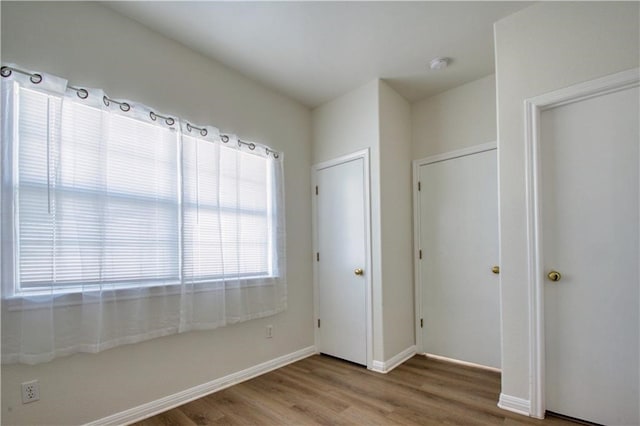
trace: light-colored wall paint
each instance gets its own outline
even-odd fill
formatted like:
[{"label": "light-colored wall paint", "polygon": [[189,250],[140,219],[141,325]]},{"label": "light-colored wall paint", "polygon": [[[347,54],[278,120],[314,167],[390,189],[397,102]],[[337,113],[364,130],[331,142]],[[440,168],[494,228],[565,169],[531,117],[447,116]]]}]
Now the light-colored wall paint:
[{"label": "light-colored wall paint", "polygon": [[312,162],[315,164],[363,149],[369,148],[377,151],[379,138],[378,119],[378,83],[376,79],[372,81],[314,109],[312,113]]},{"label": "light-colored wall paint", "polygon": [[318,107],[312,111],[312,163],[316,164],[364,149],[370,149],[370,192],[371,214],[371,246],[372,267],[371,276],[373,305],[372,309],[373,327],[373,360],[383,361],[382,311],[381,304],[382,296],[380,219],[380,160],[378,115],[378,80],[373,80],[367,84]]},{"label": "light-colored wall paint", "polygon": [[[12,62],[65,77],[75,84],[103,88],[114,98],[127,97],[198,123],[217,125],[224,131],[236,133],[242,137],[264,143],[284,152],[286,201],[288,308],[283,314],[204,332],[193,332],[120,347],[97,354],[78,354],[35,366],[17,365],[2,366],[2,419],[4,424],[78,424],[98,419],[175,393],[294,351],[313,345],[310,183],[309,169],[311,164],[310,112],[299,104],[264,87],[96,3],[20,3],[2,2],[2,62]],[[41,401],[23,406],[20,401],[20,383],[32,379],[40,379]],[[274,339],[264,338],[266,324],[274,325]]]},{"label": "light-colored wall paint", "polygon": [[635,2],[624,3],[602,2],[546,2],[535,5],[495,23],[500,199],[500,218],[502,333],[503,342],[502,361],[502,393],[529,401],[529,344],[526,221],[525,185],[524,118],[523,103],[524,99],[613,73],[639,66],[639,4]]},{"label": "light-colored wall paint", "polygon": [[496,92],[495,75],[492,74],[412,104],[411,118],[412,132],[412,159],[420,159],[496,140]]},{"label": "light-colored wall paint", "polygon": [[372,268],[373,360],[380,362],[386,361],[414,344],[413,311],[412,251],[410,153],[410,105],[385,83],[379,80],[373,81],[315,109],[312,113],[313,164],[318,163],[366,148],[370,149],[371,195]]},{"label": "light-colored wall paint", "polygon": [[[411,154],[413,160],[418,160],[433,156],[471,147],[490,142],[496,141],[496,94],[495,75],[492,74],[414,103],[411,106]],[[499,340],[493,352],[494,361],[488,364],[496,367],[500,367],[499,350]],[[449,325],[442,323],[436,332],[447,333]],[[484,348],[475,356],[483,359],[487,356]],[[497,286],[496,293],[495,307],[497,312],[499,303]],[[495,336],[494,331],[487,330],[487,335]],[[497,246],[497,234],[495,240]],[[497,279],[494,284],[498,285]],[[495,326],[500,327],[496,322]],[[497,258],[492,261],[497,262]]]},{"label": "light-colored wall paint", "polygon": [[414,344],[415,340],[413,300],[413,263],[411,167],[411,108],[408,102],[384,82],[379,81],[379,111],[380,155],[381,237],[382,285],[384,349],[383,359],[386,361]]}]

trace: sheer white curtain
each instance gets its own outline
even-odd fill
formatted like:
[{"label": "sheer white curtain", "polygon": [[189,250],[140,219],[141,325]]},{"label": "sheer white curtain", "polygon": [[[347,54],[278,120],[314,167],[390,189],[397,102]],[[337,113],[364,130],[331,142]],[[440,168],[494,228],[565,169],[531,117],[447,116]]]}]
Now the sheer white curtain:
[{"label": "sheer white curtain", "polygon": [[38,363],[76,352],[95,352],[119,345],[195,329],[206,329],[278,313],[286,308],[284,205],[282,155],[262,146],[241,141],[210,126],[195,126],[131,101],[111,100],[101,90],[72,88],[65,80],[45,74],[37,85],[30,76],[15,72],[2,79],[2,252],[2,362]]}]

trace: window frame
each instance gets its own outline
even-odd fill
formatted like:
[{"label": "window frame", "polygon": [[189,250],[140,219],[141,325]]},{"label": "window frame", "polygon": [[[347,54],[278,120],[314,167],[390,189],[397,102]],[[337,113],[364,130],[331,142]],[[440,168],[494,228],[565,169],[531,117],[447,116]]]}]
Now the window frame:
[{"label": "window frame", "polygon": [[[246,214],[252,214],[264,217],[270,225],[267,234],[266,258],[267,270],[263,273],[207,276],[196,280],[185,281],[184,272],[184,241],[183,216],[184,210],[188,205],[183,199],[184,184],[181,177],[185,166],[182,156],[177,159],[176,179],[177,203],[170,199],[165,202],[177,208],[177,249],[178,259],[176,263],[177,275],[158,279],[145,279],[125,278],[121,280],[103,281],[89,281],[78,279],[77,283],[70,281],[57,286],[47,286],[47,280],[32,286],[23,285],[20,275],[21,234],[19,197],[23,187],[30,187],[36,192],[39,185],[45,192],[49,189],[36,182],[21,182],[19,164],[19,141],[14,132],[13,137],[7,143],[10,147],[12,165],[10,184],[3,185],[2,192],[9,192],[8,196],[3,194],[3,203],[9,199],[12,206],[11,223],[6,226],[11,229],[11,236],[6,242],[3,235],[2,259],[10,261],[12,271],[11,294],[4,295],[3,299],[15,302],[22,300],[33,300],[43,296],[61,296],[71,305],[82,303],[81,301],[73,302],[74,296],[89,291],[113,291],[122,295],[139,289],[165,287],[169,294],[179,294],[181,285],[192,285],[195,291],[217,291],[225,289],[223,283],[227,283],[232,287],[271,286],[283,274],[275,268],[278,237],[274,223],[276,218],[273,207],[274,185],[272,178],[273,166],[267,158],[262,158],[266,163],[266,197],[267,206],[266,210],[247,210]],[[144,199],[143,195],[114,192],[109,193],[109,197],[121,198]],[[73,195],[95,192],[90,190],[66,189],[56,186],[56,191],[68,191]],[[182,150],[182,132],[179,127],[175,132],[177,152]],[[16,85],[17,89],[14,94],[14,104],[19,97],[21,90],[33,90]],[[19,113],[14,112],[12,125],[14,129],[19,127]],[[212,209],[234,209],[230,207],[212,206]],[[11,302],[9,307],[12,311],[17,305]],[[121,115],[117,112],[103,111],[104,113]],[[55,96],[45,92],[44,96]],[[128,297],[141,297],[134,294]],[[237,149],[244,154],[251,154]],[[3,227],[3,234],[7,228]],[[210,141],[206,143],[218,143]]]}]

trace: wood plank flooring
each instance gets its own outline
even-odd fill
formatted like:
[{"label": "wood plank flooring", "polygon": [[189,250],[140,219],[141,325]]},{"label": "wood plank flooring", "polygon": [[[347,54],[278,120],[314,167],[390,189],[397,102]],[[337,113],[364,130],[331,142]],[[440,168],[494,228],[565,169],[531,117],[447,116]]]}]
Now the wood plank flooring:
[{"label": "wood plank flooring", "polygon": [[569,421],[550,417],[542,421],[510,413],[496,407],[500,390],[500,374],[493,372],[459,365],[422,356],[415,356],[386,375],[372,372],[363,367],[322,355],[316,355],[147,419],[135,424],[139,426],[176,425],[391,425],[575,425]]}]

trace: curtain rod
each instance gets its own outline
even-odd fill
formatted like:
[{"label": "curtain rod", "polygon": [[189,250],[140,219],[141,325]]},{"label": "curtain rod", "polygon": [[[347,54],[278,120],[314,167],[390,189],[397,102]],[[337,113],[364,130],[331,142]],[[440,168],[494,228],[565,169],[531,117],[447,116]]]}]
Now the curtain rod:
[{"label": "curtain rod", "polygon": [[[2,66],[0,69],[0,75],[3,77],[9,77],[14,72],[29,76],[30,81],[34,84],[40,84],[43,80],[42,74],[30,72],[9,66]],[[108,107],[111,103],[117,104],[123,112],[129,112],[132,106],[126,102],[121,102],[110,98],[105,95],[102,102]],[[150,111],[149,115],[151,120],[155,121],[159,118],[164,119],[165,123],[170,126],[174,125],[177,121],[173,117],[165,116]],[[87,89],[67,85],[68,88],[74,90],[80,99],[85,99],[90,95]],[[186,127],[189,132],[193,129],[198,130],[203,137],[208,134],[208,129],[195,126],[184,120]],[[253,151],[257,147],[255,143],[244,141],[238,138],[238,146],[244,145]],[[265,149],[267,155],[272,154],[274,158],[279,159],[279,153],[266,146]],[[227,134],[220,133],[220,138],[225,144],[229,142],[230,138]]]}]

